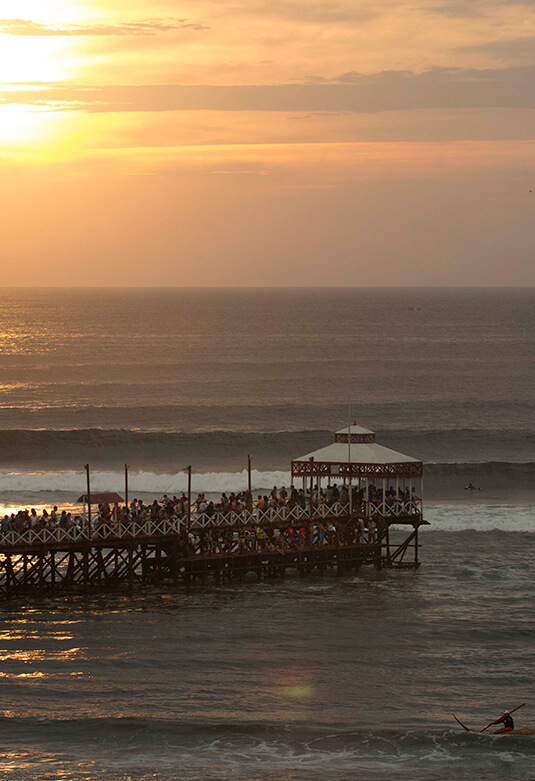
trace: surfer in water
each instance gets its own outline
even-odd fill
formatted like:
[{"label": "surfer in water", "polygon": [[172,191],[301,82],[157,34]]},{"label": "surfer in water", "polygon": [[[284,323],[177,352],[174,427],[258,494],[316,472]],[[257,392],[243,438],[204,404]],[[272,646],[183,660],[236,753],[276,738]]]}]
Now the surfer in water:
[{"label": "surfer in water", "polygon": [[500,718],[491,723],[494,725],[502,724],[505,725],[501,729],[496,731],[494,734],[501,734],[514,731],[514,722],[510,712],[505,711]]}]

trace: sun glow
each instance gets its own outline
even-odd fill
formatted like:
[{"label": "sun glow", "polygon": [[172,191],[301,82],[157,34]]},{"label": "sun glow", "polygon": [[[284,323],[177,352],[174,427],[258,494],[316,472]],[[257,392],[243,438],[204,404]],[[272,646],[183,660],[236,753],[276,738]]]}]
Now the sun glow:
[{"label": "sun glow", "polygon": [[6,151],[14,150],[37,143],[47,143],[50,139],[61,121],[61,117],[56,113],[44,108],[40,109],[33,107],[13,105],[0,106],[0,148]]},{"label": "sun glow", "polygon": [[60,81],[71,77],[76,73],[78,65],[77,50],[80,46],[80,40],[65,37],[41,36],[18,36],[0,33],[0,83],[35,82]]},{"label": "sun glow", "polygon": [[[3,31],[0,35],[0,90],[4,93],[0,103],[0,147],[4,153],[18,155],[23,148],[46,144],[53,138],[53,130],[62,125],[62,114],[55,105],[36,105],[32,103],[31,90],[33,84],[41,86],[48,82],[62,82],[78,77],[82,70],[82,60],[81,49],[84,45],[83,39],[66,36],[15,34]],[[47,0],[46,5],[40,0],[16,0],[16,2],[0,3],[0,15],[7,31],[9,21],[36,21],[43,24],[76,24],[86,20],[88,14],[76,2],[64,2],[60,0]],[[24,95],[25,91],[29,96],[26,104]],[[10,102],[10,93],[14,93],[13,102]]]},{"label": "sun glow", "polygon": [[63,19],[79,19],[82,14],[81,5],[77,0],[46,0],[46,4],[41,0],[8,0],[0,4],[2,18],[6,19],[13,18],[35,18],[48,20]]}]

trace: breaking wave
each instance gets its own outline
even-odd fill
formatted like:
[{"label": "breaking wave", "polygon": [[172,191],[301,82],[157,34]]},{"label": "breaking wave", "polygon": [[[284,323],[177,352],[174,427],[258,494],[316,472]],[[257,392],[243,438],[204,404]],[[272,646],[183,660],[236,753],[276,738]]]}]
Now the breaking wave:
[{"label": "breaking wave", "polygon": [[[85,473],[70,471],[61,473],[27,472],[0,473],[0,493],[30,494],[35,493],[63,493],[80,494],[85,492]],[[159,474],[141,471],[137,472],[130,471],[129,476],[129,491],[131,496],[137,493],[174,495],[187,490],[187,476],[184,472]],[[241,491],[247,489],[247,470],[240,472],[200,473],[192,475],[192,492],[216,493]],[[257,470],[252,470],[252,490],[270,490],[273,486],[290,485],[290,472],[278,471],[261,472]],[[91,487],[94,492],[122,491],[124,484],[124,476],[121,472],[92,472]]]},{"label": "breaking wave", "polygon": [[[445,777],[454,770],[454,778],[498,777],[497,769],[505,774],[510,768],[510,752],[514,752],[516,768],[527,778],[535,755],[534,739],[461,733],[455,730],[365,730],[344,731],[307,726],[286,728],[256,724],[193,724],[141,718],[104,719],[41,722],[27,719],[2,719],[2,727],[7,737],[11,737],[12,758],[20,769],[44,770],[39,750],[56,752],[58,730],[62,736],[61,747],[83,763],[91,763],[92,777],[104,778],[106,773],[121,770],[127,776],[147,767],[151,768],[151,778],[167,779],[208,777],[219,780],[231,776],[240,779],[267,778],[337,779],[351,777],[378,779],[396,777],[405,779]],[[18,742],[21,734],[28,735],[35,744],[34,752],[21,753]],[[56,764],[63,764],[65,756],[52,754]],[[87,778],[82,773],[68,778]],[[181,769],[180,776],[175,774],[177,766]],[[19,777],[9,773],[6,778]]]},{"label": "breaking wave", "polygon": [[[476,504],[506,496],[513,502],[517,492],[525,500],[532,496],[535,482],[535,462],[522,464],[504,463],[464,464],[425,464],[425,496],[431,499],[469,499]],[[76,459],[80,466],[79,470],[13,470],[0,472],[0,493],[82,492],[85,488],[85,476],[81,459]],[[187,477],[184,469],[160,471],[138,470],[131,468],[129,472],[129,491],[151,494],[165,493],[169,494],[185,491],[187,487]],[[192,478],[192,488],[193,492],[216,493],[245,490],[247,486],[247,470],[197,472],[194,467]],[[271,489],[274,485],[291,485],[290,469],[259,470],[252,469],[252,491]],[[121,491],[124,484],[124,471],[113,469],[92,469],[92,486],[94,491]],[[480,491],[464,491],[468,483],[484,488]]]},{"label": "breaking wave", "polygon": [[432,531],[448,532],[469,531],[483,532],[494,531],[535,533],[535,505],[531,506],[507,505],[501,504],[497,505],[481,504],[477,505],[465,504],[442,504],[428,506],[424,511],[425,518],[430,522]]},{"label": "breaking wave", "polygon": [[[448,504],[448,498],[443,499],[441,503],[424,505],[424,518],[430,522],[432,532],[493,531],[535,533],[535,500],[530,504],[521,505],[503,502],[491,504],[485,501],[482,494],[463,493],[468,500],[474,498],[475,502],[457,502]],[[54,473],[48,472],[22,472],[0,473],[0,497],[4,506],[54,504],[71,507],[85,490],[85,472],[66,471]],[[129,496],[161,497],[165,494],[170,496],[187,491],[187,476],[184,472],[160,474],[140,471],[129,471]],[[192,490],[194,495],[201,492],[218,497],[223,492],[237,492],[247,489],[247,470],[236,472],[192,473]],[[290,473],[286,471],[266,471],[252,470],[252,493],[266,493],[275,485],[291,485]],[[92,492],[117,492],[124,496],[124,473],[111,471],[92,472]]]}]

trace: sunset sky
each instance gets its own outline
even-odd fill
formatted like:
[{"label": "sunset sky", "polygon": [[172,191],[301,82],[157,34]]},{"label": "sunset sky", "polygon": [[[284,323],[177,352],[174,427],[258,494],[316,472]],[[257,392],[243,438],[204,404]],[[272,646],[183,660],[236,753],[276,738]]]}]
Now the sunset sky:
[{"label": "sunset sky", "polygon": [[535,285],[535,0],[381,0],[325,0],[321,2],[294,0],[0,0],[0,188],[2,229],[0,285]]}]

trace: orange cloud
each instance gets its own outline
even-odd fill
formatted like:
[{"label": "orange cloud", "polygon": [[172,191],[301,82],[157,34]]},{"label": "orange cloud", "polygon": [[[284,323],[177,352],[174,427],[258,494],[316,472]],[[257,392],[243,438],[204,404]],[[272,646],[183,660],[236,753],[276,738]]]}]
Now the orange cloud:
[{"label": "orange cloud", "polygon": [[0,34],[5,34],[17,36],[30,36],[35,37],[48,36],[52,37],[67,36],[150,36],[162,33],[179,30],[205,30],[210,28],[186,19],[149,19],[138,21],[121,23],[116,25],[104,24],[82,25],[78,24],[58,25],[50,23],[43,23],[30,20],[18,19],[0,19]]}]

